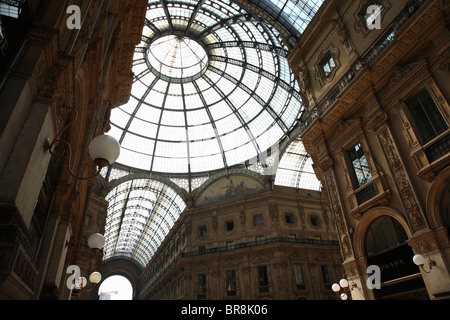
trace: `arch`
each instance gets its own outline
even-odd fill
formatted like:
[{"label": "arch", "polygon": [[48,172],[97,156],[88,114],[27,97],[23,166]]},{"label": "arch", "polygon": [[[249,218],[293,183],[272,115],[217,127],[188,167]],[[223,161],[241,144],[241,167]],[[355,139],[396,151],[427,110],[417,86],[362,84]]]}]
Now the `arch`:
[{"label": "arch", "polygon": [[100,284],[98,292],[97,292],[99,296],[99,300],[133,300],[135,293],[135,289],[132,285],[128,278],[121,275],[112,275],[107,278]]},{"label": "arch", "polygon": [[128,258],[135,261],[144,268],[168,233],[186,208],[186,204],[181,197],[174,189],[160,181],[148,178],[129,179],[121,183],[107,194],[106,199],[109,203],[105,229],[104,261],[113,258]]},{"label": "arch", "polygon": [[412,238],[412,232],[407,221],[403,215],[397,211],[395,209],[383,206],[382,206],[371,209],[363,215],[356,228],[354,235],[354,249],[356,258],[360,258],[365,257],[365,241],[366,235],[368,230],[371,225],[377,218],[385,216],[389,216],[393,218],[398,221],[405,231],[408,238]]},{"label": "arch", "polygon": [[140,275],[142,270],[138,264],[134,261],[127,259],[112,259],[103,263],[102,270],[102,278],[103,278],[102,282],[108,278],[117,275],[125,277],[131,284],[133,288],[133,297],[137,297],[138,293],[138,284]]},{"label": "arch", "polygon": [[440,174],[436,176],[431,185],[427,194],[426,203],[426,214],[431,228],[438,228],[444,225],[440,212],[440,202],[443,195],[446,189],[450,183],[450,167],[446,167]]},{"label": "arch", "polygon": [[123,183],[131,180],[142,179],[149,179],[153,180],[158,181],[166,185],[175,190],[178,195],[182,198],[185,203],[187,199],[185,191],[172,181],[169,179],[157,174],[152,174],[150,178],[148,173],[132,173],[118,179],[112,180],[108,184],[104,186],[103,191],[107,194],[115,188]]},{"label": "arch", "polygon": [[[194,206],[202,206],[209,205],[233,199],[233,200],[265,192],[266,190],[263,180],[260,175],[249,170],[230,170],[229,174],[222,174],[211,178],[204,183],[199,189],[194,201]],[[217,190],[226,190],[221,193]]]},{"label": "arch", "polygon": [[220,172],[212,176],[207,180],[198,188],[197,193],[197,197],[206,189],[212,184],[219,179],[230,175],[246,175],[252,178],[258,180],[263,186],[264,184],[264,180],[261,175],[254,171],[253,171],[246,169],[231,169],[226,172],[227,173],[221,172]]}]

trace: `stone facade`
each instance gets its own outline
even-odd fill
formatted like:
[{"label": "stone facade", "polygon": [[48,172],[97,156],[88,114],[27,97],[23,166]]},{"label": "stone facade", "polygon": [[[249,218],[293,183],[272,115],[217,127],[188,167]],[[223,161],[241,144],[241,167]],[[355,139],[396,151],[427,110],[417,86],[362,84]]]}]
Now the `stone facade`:
[{"label": "stone facade", "polygon": [[[295,73],[307,111],[281,144],[281,148],[300,136],[313,160],[316,173],[324,186],[323,194],[275,188],[250,198],[206,206],[195,204],[195,194],[187,197],[188,208],[148,267],[143,270],[128,261],[117,260],[104,265],[103,277],[119,272],[133,281],[136,299],[325,299],[335,297],[328,286],[342,277],[342,273],[357,286],[351,291],[352,299],[413,298],[445,299],[450,297],[449,183],[450,91],[449,59],[450,55],[449,4],[447,0],[380,0],[375,3],[382,7],[379,26],[368,26],[366,13],[374,1],[327,0],[296,45],[286,32],[281,34],[290,50],[290,64]],[[131,65],[135,46],[140,42],[147,2],[143,0],[115,1],[78,0],[71,3],[81,7],[82,29],[67,29],[67,1],[47,0],[30,2],[18,24],[2,19],[5,37],[1,42],[0,127],[0,299],[88,299],[93,292],[74,294],[66,287],[67,267],[73,264],[81,266],[83,275],[100,267],[101,255],[92,255],[84,242],[91,233],[103,231],[107,204],[97,183],[73,177],[70,172],[83,177],[90,177],[97,171],[88,155],[88,143],[96,136],[108,131],[110,110],[128,101],[133,80]],[[406,104],[425,92],[440,122],[440,129],[424,142],[424,132]],[[369,238],[378,230],[374,227],[386,217],[406,241],[372,255],[368,249]],[[382,290],[371,290],[366,286],[368,266],[377,262],[391,277],[382,281]],[[70,123],[61,140],[68,141],[54,147],[63,157],[55,157],[45,150],[45,140],[51,141]],[[397,266],[410,266],[413,254],[421,254],[434,263],[430,266],[400,271]],[[234,271],[235,291],[227,288],[229,271]],[[351,159],[356,153],[360,161],[361,179]],[[301,281],[293,276],[299,264],[306,277]],[[260,213],[264,224],[254,227],[252,217]],[[328,266],[329,279],[324,281],[322,266]],[[401,254],[397,260],[388,260],[397,249]],[[384,240],[392,238],[394,234],[386,232]],[[198,236],[204,225],[207,234]]]},{"label": "stone facade", "polygon": [[[27,2],[23,12],[28,16],[26,32],[14,34],[8,27],[9,19],[3,19],[3,25],[9,45],[2,53],[2,80],[0,90],[2,114],[0,128],[0,217],[1,238],[0,299],[54,299],[67,298],[65,282],[67,264],[77,264],[84,247],[79,243],[85,214],[93,214],[88,207],[93,182],[78,179],[69,174],[69,168],[77,175],[85,177],[92,176],[95,170],[92,160],[88,156],[87,145],[94,137],[108,131],[109,111],[129,100],[132,81],[131,65],[134,48],[140,41],[147,2],[142,0],[130,1],[99,1],[83,0],[72,3],[81,7],[81,29],[68,29],[66,22],[70,15],[67,11],[68,4],[64,1],[34,1],[32,9]],[[43,149],[46,139],[51,141],[70,122],[70,126],[59,139],[69,142],[71,153],[67,147],[62,158],[53,157]],[[65,144],[58,144],[57,153],[64,151]],[[67,108],[74,108],[79,117],[74,118],[74,113]],[[69,155],[71,167],[66,166]]]},{"label": "stone facade", "polygon": [[[369,28],[364,18],[371,1],[338,1],[328,1],[317,19],[305,33],[290,57],[291,68],[298,71],[298,78],[308,102],[308,113],[298,131],[316,166],[316,171],[328,193],[332,211],[337,223],[346,273],[357,285],[357,289],[352,291],[352,299],[413,298],[441,299],[450,297],[449,238],[448,227],[443,221],[448,209],[448,196],[444,195],[449,183],[450,150],[448,142],[450,131],[448,52],[450,44],[447,1],[389,1],[378,1],[382,6],[379,28]],[[367,252],[366,240],[377,220],[386,216],[392,217],[402,226],[408,237],[409,252],[404,258],[411,265],[413,254],[419,253],[437,263],[430,273],[426,267],[404,273],[400,272],[389,282],[384,283],[381,290],[369,290],[365,284],[369,275],[366,271],[372,257]],[[407,108],[407,102],[417,96],[425,88],[443,120],[443,129],[425,143],[420,140],[423,130],[419,130]],[[355,166],[349,153],[356,146],[363,151],[366,180],[361,183],[354,171]],[[325,75],[324,68],[332,57],[333,71]],[[423,279],[422,286],[407,284],[413,279]]]},{"label": "stone facade", "polygon": [[[245,300],[276,299],[280,300],[309,299],[323,300],[337,298],[331,288],[331,284],[342,277],[341,256],[337,234],[326,200],[321,192],[278,187],[260,194],[238,200],[229,201],[186,209],[141,275],[138,290],[139,299],[172,299],[195,300],[199,299],[220,300]],[[267,272],[267,282],[262,285],[259,280],[259,267]],[[237,177],[231,175],[230,179],[238,181]],[[301,272],[297,270],[297,280],[295,268],[300,268]],[[204,287],[198,282],[204,280]]]}]

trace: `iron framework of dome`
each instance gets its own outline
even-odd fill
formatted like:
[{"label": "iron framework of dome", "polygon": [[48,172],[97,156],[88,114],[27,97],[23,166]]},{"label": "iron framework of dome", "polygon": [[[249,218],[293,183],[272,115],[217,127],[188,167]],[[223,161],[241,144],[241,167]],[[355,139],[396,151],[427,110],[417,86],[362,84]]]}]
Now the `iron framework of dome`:
[{"label": "iron framework of dome", "polygon": [[[321,187],[317,179],[303,179],[313,176],[310,157],[306,155],[299,139],[293,140],[282,155],[269,152],[293,129],[304,110],[296,82],[287,61],[289,50],[284,44],[280,31],[290,39],[299,37],[324,0],[310,1],[237,1],[218,0],[164,1],[150,1],[148,7],[141,43],[136,47],[133,64],[134,82],[129,103],[112,110],[110,134],[121,143],[121,154],[117,162],[102,171],[102,176],[108,181],[115,181],[106,198],[109,202],[105,236],[104,259],[127,258],[144,268],[186,206],[179,193],[182,188],[189,192],[201,186],[213,173],[233,167],[243,167],[262,173],[261,154],[266,156],[265,162],[274,162],[280,155],[276,181],[279,185],[317,189]],[[275,27],[253,13],[255,6],[265,11],[273,21],[280,21]]]},{"label": "iron framework of dome", "polygon": [[106,199],[109,203],[105,231],[104,260],[115,258],[127,259],[137,262],[141,269],[146,265],[179,217],[186,206],[183,200],[175,190],[163,182],[142,178],[124,181],[107,194]]},{"label": "iron framework of dome", "polygon": [[[293,127],[304,110],[296,83],[287,61],[288,50],[276,29],[234,3],[222,1],[149,1],[142,41],[135,51],[133,70],[135,78],[129,103],[113,110],[111,117],[111,135],[118,139],[122,150],[117,163],[155,173],[188,174],[213,171],[244,163],[277,144]],[[294,2],[285,0],[286,5]]]}]

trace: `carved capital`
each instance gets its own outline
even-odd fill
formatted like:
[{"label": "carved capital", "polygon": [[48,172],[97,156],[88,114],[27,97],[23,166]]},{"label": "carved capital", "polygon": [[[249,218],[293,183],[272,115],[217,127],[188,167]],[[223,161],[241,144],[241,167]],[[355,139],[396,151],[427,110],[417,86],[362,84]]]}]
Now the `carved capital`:
[{"label": "carved capital", "polygon": [[433,231],[429,231],[429,232],[424,233],[414,237],[406,242],[413,248],[413,251],[417,254],[419,254],[426,255],[430,253],[438,250],[439,248],[436,236],[434,232]]},{"label": "carved capital", "polygon": [[367,128],[369,131],[374,133],[378,131],[388,120],[388,114],[382,111],[378,111],[370,117],[368,121]]}]

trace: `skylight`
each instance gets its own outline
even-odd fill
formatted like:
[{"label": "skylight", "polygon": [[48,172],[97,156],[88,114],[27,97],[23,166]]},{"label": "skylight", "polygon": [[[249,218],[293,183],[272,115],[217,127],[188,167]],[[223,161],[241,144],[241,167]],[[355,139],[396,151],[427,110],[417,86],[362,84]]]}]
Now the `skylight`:
[{"label": "skylight", "polygon": [[135,76],[131,99],[126,105],[112,109],[110,134],[120,142],[122,150],[117,163],[139,169],[156,173],[185,174],[208,172],[244,163],[277,144],[294,126],[304,110],[296,82],[287,61],[288,51],[276,29],[249,14],[249,12],[232,2],[224,0],[207,1],[149,1],[142,41],[135,51],[133,72]]},{"label": "skylight", "polygon": [[103,260],[114,258],[127,258],[137,262],[142,268],[146,265],[179,217],[186,206],[183,200],[174,189],[159,181],[148,179],[137,179],[124,182],[119,185],[109,192],[106,198],[109,204],[105,230],[105,243]]},{"label": "skylight", "polygon": [[[249,162],[275,147],[293,129],[304,110],[296,81],[287,61],[289,52],[278,30],[236,3],[241,1],[217,0],[156,1],[149,0],[141,42],[135,49],[133,64],[134,81],[129,102],[112,110],[110,121],[111,129],[108,133],[121,143],[121,155],[114,165],[101,172],[104,177],[120,183],[108,193],[106,199],[109,203],[105,232],[104,260],[126,257],[144,268],[182,213],[186,206],[177,189],[177,185],[189,192],[197,188],[208,179],[211,173],[244,163],[251,170],[262,172],[261,163]],[[309,157],[304,151],[300,141],[294,141],[280,161],[275,184],[297,187],[318,188]],[[251,1],[271,15],[296,36],[301,34],[323,1]],[[132,179],[129,174],[140,170],[140,177],[164,176],[162,180],[147,178]],[[273,151],[268,160],[275,161]]]}]

